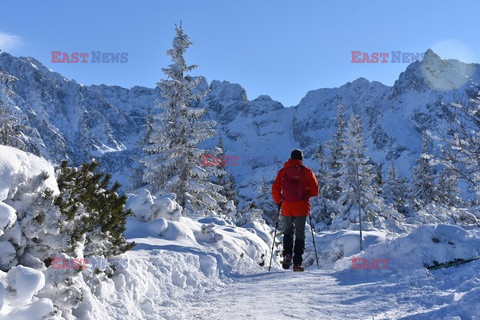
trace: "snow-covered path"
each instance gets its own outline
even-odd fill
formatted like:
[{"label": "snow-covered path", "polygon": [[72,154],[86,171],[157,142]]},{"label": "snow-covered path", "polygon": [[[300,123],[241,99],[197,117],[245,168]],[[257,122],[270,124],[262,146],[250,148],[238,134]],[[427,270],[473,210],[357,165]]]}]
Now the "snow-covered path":
[{"label": "snow-covered path", "polygon": [[323,270],[308,270],[303,273],[294,273],[290,271],[274,271],[270,273],[263,273],[235,278],[230,285],[205,294],[189,307],[184,318],[205,319],[361,319],[374,319],[389,318],[385,314],[377,317],[391,308],[391,300],[378,294],[379,283],[373,282],[358,284],[353,283],[344,285],[330,272]]},{"label": "snow-covered path", "polygon": [[[241,277],[237,278],[228,286],[207,294],[189,308],[190,316],[197,319],[288,319],[316,319],[336,317],[346,319],[352,313],[347,300],[345,294],[346,288],[337,285],[337,280],[324,271],[317,270],[298,273],[277,271]],[[357,293],[356,298],[362,300]]]},{"label": "snow-covered path", "polygon": [[[455,226],[441,225],[422,226],[405,236],[386,239],[373,232],[365,234],[366,252],[354,253],[358,237],[353,231],[323,232],[316,238],[319,249],[320,267],[308,265],[313,260],[309,243],[304,258],[308,268],[302,274],[281,269],[278,261],[274,262],[272,271],[268,273],[263,254],[270,249],[259,235],[268,239],[268,230],[254,224],[247,228],[234,227],[217,218],[210,217],[196,220],[185,218],[175,221],[159,219],[145,224],[132,218],[128,220],[126,237],[138,245],[127,254],[129,261],[128,269],[122,270],[107,284],[100,284],[97,292],[91,319],[167,319],[229,319],[389,319],[480,320],[480,260],[452,268],[430,271],[424,268],[424,261],[450,261],[454,258],[477,253],[476,249],[480,244],[477,230],[468,231]],[[387,259],[386,269],[352,269],[352,259],[355,255],[366,259]]]},{"label": "snow-covered path", "polygon": [[[340,272],[312,269],[302,273],[294,273],[290,271],[274,271],[239,277],[232,279],[230,284],[205,293],[193,300],[180,311],[179,318],[190,319],[446,319],[480,319],[468,315],[473,310],[464,310],[479,308],[478,297],[478,279],[472,279],[476,284],[466,284],[464,292],[459,292],[453,284],[480,266],[476,264],[465,268],[453,268],[447,271],[439,271],[433,275],[426,272],[411,276],[392,274],[376,275],[368,270],[348,270]],[[431,285],[436,283],[438,287]]]}]

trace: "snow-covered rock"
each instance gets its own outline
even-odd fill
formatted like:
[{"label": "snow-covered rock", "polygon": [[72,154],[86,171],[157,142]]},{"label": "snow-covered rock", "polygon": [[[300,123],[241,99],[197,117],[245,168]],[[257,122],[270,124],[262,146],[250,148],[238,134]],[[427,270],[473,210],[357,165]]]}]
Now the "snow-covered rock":
[{"label": "snow-covered rock", "polygon": [[21,302],[29,302],[32,298],[38,291],[42,289],[45,284],[45,278],[44,274],[40,271],[30,268],[22,266],[17,266],[10,269],[7,274],[7,278],[9,286],[8,288],[12,289],[16,294],[16,298]]},{"label": "snow-covered rock", "polygon": [[136,217],[145,222],[153,221],[161,218],[165,218],[169,220],[178,220],[181,214],[182,210],[181,206],[175,201],[177,195],[173,194],[159,195],[152,194],[149,190],[143,188],[138,190],[133,194],[129,194],[128,200],[126,208],[131,210]]},{"label": "snow-covered rock", "polygon": [[0,202],[0,235],[1,237],[4,233],[5,228],[12,226],[13,224],[16,220],[16,211],[10,206],[6,204]]}]

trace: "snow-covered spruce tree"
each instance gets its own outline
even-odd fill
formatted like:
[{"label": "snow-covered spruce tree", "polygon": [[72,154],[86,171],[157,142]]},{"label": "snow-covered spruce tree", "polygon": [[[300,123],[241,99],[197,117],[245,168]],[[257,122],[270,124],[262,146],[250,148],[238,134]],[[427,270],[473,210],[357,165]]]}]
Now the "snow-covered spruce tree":
[{"label": "snow-covered spruce tree", "polygon": [[467,183],[471,192],[477,195],[476,203],[480,204],[480,91],[475,98],[472,94],[468,101],[464,101],[460,103],[451,103],[450,109],[453,120],[449,132],[452,134],[448,137],[443,137],[439,139],[442,143],[441,149],[443,150],[444,157],[438,162],[453,173],[461,180]]},{"label": "snow-covered spruce tree", "polygon": [[[459,223],[480,226],[480,109],[480,91],[475,94],[469,93],[469,100],[465,101],[457,101],[460,103],[452,103],[449,107],[451,121],[450,128],[446,131],[447,135],[442,137],[433,137],[440,142],[438,146],[442,152],[441,155],[435,158],[431,161],[434,165],[440,164],[443,170],[439,175],[435,196],[436,201],[448,206],[448,214],[450,219],[455,223]],[[462,203],[458,196],[458,181],[462,181],[468,186],[468,190],[471,195],[476,195],[476,199],[470,199],[466,203]],[[456,207],[465,207],[468,202],[469,208],[454,209]]]},{"label": "snow-covered spruce tree", "polygon": [[384,214],[382,211],[385,206],[382,198],[378,196],[379,192],[376,188],[374,183],[375,175],[372,165],[365,154],[367,150],[363,138],[362,127],[356,115],[352,113],[347,126],[345,137],[342,148],[341,158],[339,160],[341,163],[340,175],[339,179],[342,192],[337,202],[340,208],[339,214],[335,219],[334,223],[336,227],[348,227],[349,224],[358,222],[358,195],[360,195],[360,206],[363,212],[362,219],[367,221],[374,222],[378,216]]},{"label": "snow-covered spruce tree", "polygon": [[59,207],[62,217],[61,232],[70,235],[69,247],[63,252],[71,256],[78,257],[77,250],[82,249],[84,256],[102,256],[109,257],[118,255],[131,249],[135,244],[127,243],[123,235],[125,228],[126,218],[131,214],[130,210],[125,210],[126,196],[117,193],[120,186],[117,181],[110,187],[110,175],[96,171],[99,163],[94,160],[88,164],[84,164],[79,168],[69,167],[66,161],[62,162],[61,166],[57,174],[57,181],[60,193],[56,198],[54,204]]},{"label": "snow-covered spruce tree", "polygon": [[[227,167],[231,164],[230,159],[225,154],[225,150],[223,144],[223,140],[221,134],[218,140],[217,145],[214,150],[214,155],[216,155],[219,160],[217,167],[218,167],[214,175],[214,177],[218,184],[223,188],[220,192],[228,201],[232,200],[236,207],[239,203],[238,196],[238,192],[236,188],[235,181],[234,177],[232,173],[227,171]],[[225,156],[227,158],[221,158]]]},{"label": "snow-covered spruce tree", "polygon": [[[435,198],[437,202],[444,204],[450,207],[458,207],[462,206],[462,200],[460,197],[460,190],[458,182],[459,178],[459,175],[455,169],[448,166],[444,166],[442,170],[438,175],[438,182],[435,189]],[[450,162],[455,161],[449,148],[444,156],[445,161]]]},{"label": "snow-covered spruce tree", "polygon": [[224,217],[231,216],[234,210],[236,215],[236,207],[238,204],[238,196],[235,189],[232,190],[232,182],[234,187],[234,182],[229,180],[234,178],[231,173],[227,175],[227,167],[230,163],[228,158],[225,154],[222,137],[220,134],[216,147],[214,147],[211,154],[202,155],[202,166],[211,164],[212,168],[210,168],[214,183],[222,187],[219,193],[227,200],[219,203],[221,211],[220,212]]},{"label": "snow-covered spruce tree", "polygon": [[422,152],[420,156],[417,160],[413,168],[412,185],[412,193],[413,209],[418,210],[431,203],[435,200],[435,192],[434,179],[435,179],[430,160],[432,156],[429,152],[427,135],[423,133],[422,144]]},{"label": "snow-covered spruce tree", "polygon": [[225,176],[222,176],[223,181],[217,183],[223,188],[220,192],[221,195],[224,196],[227,201],[225,204],[221,203],[225,209],[222,208],[224,216],[233,221],[234,221],[240,217],[241,213],[238,209],[239,200],[238,195],[238,191],[236,187],[235,179],[232,172],[228,172]]},{"label": "snow-covered spruce tree", "polygon": [[257,189],[257,197],[255,201],[259,209],[263,211],[263,217],[265,221],[269,224],[275,226],[278,209],[272,199],[271,194],[271,185],[268,187],[263,176]]},{"label": "snow-covered spruce tree", "polygon": [[323,229],[331,224],[333,218],[333,214],[335,206],[335,202],[329,199],[328,197],[330,190],[330,186],[328,182],[330,181],[330,174],[327,160],[322,142],[319,142],[317,149],[313,156],[319,165],[319,169],[316,173],[317,180],[319,183],[319,196],[312,199],[311,200],[313,210],[312,211],[312,219],[317,223],[321,223]]},{"label": "snow-covered spruce tree", "polygon": [[389,169],[388,174],[387,180],[384,186],[383,198],[384,198],[387,204],[392,204],[395,209],[398,212],[404,215],[408,215],[409,211],[410,193],[407,182],[407,178],[399,176],[397,168],[394,166],[393,161]]},{"label": "snow-covered spruce tree", "polygon": [[144,126],[143,133],[140,138],[137,142],[138,149],[139,149],[138,153],[131,157],[136,162],[137,166],[133,170],[133,172],[130,177],[131,189],[134,190],[139,188],[145,186],[145,182],[143,180],[144,171],[146,170],[145,166],[140,160],[148,154],[144,149],[146,145],[150,143],[151,134],[153,130],[152,125],[152,115],[151,108],[147,106],[147,112],[146,121]]},{"label": "snow-covered spruce tree", "polygon": [[378,195],[381,195],[383,192],[384,181],[383,174],[383,164],[378,164],[374,163],[373,165],[375,173],[374,184],[377,191],[379,192]]},{"label": "snow-covered spruce tree", "polygon": [[326,146],[329,151],[329,155],[327,159],[330,174],[326,177],[329,179],[325,181],[327,193],[327,198],[336,202],[340,196],[342,192],[340,185],[340,179],[342,167],[342,161],[341,161],[343,150],[345,137],[346,125],[344,118],[344,108],[343,104],[339,104],[338,108],[337,125],[337,130],[336,132],[329,141]]},{"label": "snow-covered spruce tree", "polygon": [[222,188],[211,181],[213,166],[201,166],[201,155],[206,152],[196,147],[199,143],[215,135],[215,122],[201,120],[206,110],[195,106],[204,93],[199,91],[197,87],[201,79],[192,77],[186,74],[197,66],[187,66],[183,54],[192,43],[181,27],[176,27],[176,35],[173,41],[173,48],[166,53],[172,57],[173,63],[163,70],[169,80],[161,80],[157,85],[160,87],[163,99],[155,106],[162,112],[154,116],[149,144],[143,148],[147,154],[141,161],[145,166],[143,180],[152,192],[173,193],[177,195],[177,200],[187,215],[197,215],[214,214],[220,211],[219,203],[227,200],[219,193]]},{"label": "snow-covered spruce tree", "polygon": [[234,205],[238,207],[239,201],[238,191],[237,189],[235,179],[232,172],[228,172],[224,178],[226,183],[220,184],[223,188],[223,190],[221,190],[221,194],[229,201],[233,201]]},{"label": "snow-covered spruce tree", "polygon": [[315,152],[313,155],[314,160],[316,160],[319,166],[319,167],[316,174],[319,185],[320,192],[325,193],[327,192],[328,186],[327,182],[329,173],[329,170],[328,165],[329,167],[325,153],[324,147],[322,142],[319,142],[319,143]]},{"label": "snow-covered spruce tree", "polygon": [[239,217],[234,223],[238,226],[243,226],[248,223],[254,221],[263,219],[262,218],[262,210],[258,208],[258,206],[255,202],[252,202],[248,203],[247,208],[241,213]]}]

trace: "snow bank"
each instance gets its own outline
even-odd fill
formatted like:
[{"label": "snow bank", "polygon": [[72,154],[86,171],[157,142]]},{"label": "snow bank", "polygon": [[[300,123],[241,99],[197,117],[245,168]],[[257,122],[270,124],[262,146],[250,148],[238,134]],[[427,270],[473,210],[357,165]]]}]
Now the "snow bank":
[{"label": "snow bank", "polygon": [[389,259],[389,269],[408,271],[424,268],[425,265],[433,265],[434,261],[441,262],[451,261],[457,258],[465,259],[480,255],[480,232],[476,230],[469,231],[457,226],[440,224],[434,225],[421,226],[407,236],[401,237],[378,245],[370,248],[366,253],[367,256],[378,256]]},{"label": "snow bank", "polygon": [[8,227],[12,226],[16,220],[16,211],[10,206],[1,202],[0,203],[0,236],[4,234],[4,230]]},{"label": "snow bank", "polygon": [[33,297],[45,286],[45,279],[44,275],[41,271],[22,266],[17,266],[12,268],[6,273],[0,271],[0,320],[7,319],[40,319],[49,315],[53,310],[53,304],[51,300],[47,299],[39,299]]},{"label": "snow bank", "polygon": [[92,298],[92,308],[86,313],[98,319],[108,319],[111,314],[120,315],[134,319],[144,319],[181,318],[181,309],[184,300],[224,286],[238,273],[249,273],[262,269],[270,247],[262,238],[270,242],[267,229],[260,224],[252,223],[248,228],[238,227],[223,219],[216,217],[194,218],[180,217],[176,222],[162,218],[148,222],[132,216],[127,221],[126,239],[138,243],[135,248],[124,255],[128,258],[128,268],[118,271],[111,279],[107,279],[98,285]]},{"label": "snow bank", "polygon": [[12,147],[0,145],[0,201],[5,200],[10,192],[16,188],[21,183],[28,179],[38,175],[44,172],[48,174],[49,178],[45,182],[46,187],[55,192],[59,190],[55,179],[54,168],[47,160],[22,151]]},{"label": "snow bank", "polygon": [[30,268],[22,266],[17,266],[10,269],[7,274],[7,279],[9,284],[9,288],[16,292],[16,296],[19,302],[27,302],[31,300],[34,295],[45,285],[45,279],[44,274],[40,271]]},{"label": "snow bank", "polygon": [[366,247],[364,252],[358,254],[344,255],[347,257],[337,263],[337,268],[352,268],[352,257],[357,257],[371,261],[373,259],[386,259],[388,262],[387,268],[381,272],[402,273],[411,273],[416,270],[425,270],[425,266],[433,266],[435,261],[441,263],[458,259],[465,259],[475,257],[480,255],[480,230],[467,230],[461,227],[451,225],[440,224],[420,226],[407,235],[387,240]]},{"label": "snow bank", "polygon": [[128,195],[128,201],[126,207],[127,209],[131,209],[136,217],[145,222],[153,221],[160,218],[165,218],[171,220],[178,220],[181,214],[181,207],[175,200],[177,195],[173,194],[162,195],[152,194],[148,189],[139,189],[134,193]]},{"label": "snow bank", "polygon": [[[137,242],[137,247],[118,258],[126,262],[114,272],[110,267],[98,268],[106,272],[98,272],[92,263],[87,263],[85,269],[77,270],[49,266],[38,269],[15,265],[16,250],[9,241],[0,241],[0,263],[8,273],[0,272],[0,319],[27,319],[49,317],[53,319],[109,319],[113,317],[139,319],[175,318],[184,298],[223,286],[237,274],[261,270],[269,251],[269,245],[272,241],[270,228],[260,222],[253,221],[244,228],[238,227],[223,219],[214,217],[192,219],[181,216],[181,208],[175,200],[175,195],[152,194],[147,190],[140,190],[128,198],[128,207],[136,214],[127,220],[126,238]],[[40,186],[58,193],[58,187],[55,180],[54,168],[45,160],[13,148],[0,146],[0,236],[20,236],[18,230],[14,230],[17,216],[15,209],[5,203],[26,181],[45,172],[50,177]],[[58,257],[67,261],[72,258],[59,251]]]},{"label": "snow bank", "polygon": [[[360,240],[359,231],[351,230],[341,230],[337,231],[323,231],[319,233],[315,233],[315,239],[320,268],[329,270],[338,268],[335,263],[343,258],[360,254]],[[306,228],[306,243],[305,252],[303,256],[305,266],[307,267],[317,263],[315,261],[316,258],[312,239],[310,226],[307,223]],[[387,232],[383,231],[363,231],[363,249],[367,248],[372,245],[380,243],[387,237]]]},{"label": "snow bank", "polygon": [[[58,187],[55,178],[54,168],[47,160],[22,151],[12,147],[0,145],[0,238],[6,231],[15,224],[17,217],[16,210],[9,205],[3,202],[15,194],[19,187],[28,180],[46,172],[48,177],[43,183],[42,187],[49,189],[58,194]],[[10,264],[15,256],[15,250],[11,244],[6,241],[0,241],[0,268],[5,270]],[[15,237],[12,233],[9,238]],[[21,236],[16,231],[17,237]],[[15,239],[18,243],[20,239]]]}]

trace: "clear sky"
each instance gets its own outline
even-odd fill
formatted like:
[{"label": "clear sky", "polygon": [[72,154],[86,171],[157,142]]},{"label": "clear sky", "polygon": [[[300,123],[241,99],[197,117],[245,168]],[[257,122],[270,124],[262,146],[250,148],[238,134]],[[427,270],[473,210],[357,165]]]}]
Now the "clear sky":
[{"label": "clear sky", "polygon": [[[242,0],[175,0],[125,1],[121,0],[43,1],[0,1],[0,49],[16,56],[33,56],[48,67],[80,83],[154,87],[158,81],[166,77],[160,70],[171,62],[166,52],[172,45],[175,24],[182,20],[183,27],[194,43],[186,55],[187,63],[199,65],[192,75],[203,75],[209,80],[225,80],[243,85],[250,100],[264,93],[288,106],[296,105],[309,90],[328,87],[337,87],[362,76],[391,86],[408,64],[404,63],[382,63],[351,63],[352,57],[351,50],[369,53],[398,51],[417,53],[432,47],[443,58],[456,58],[466,62],[479,62],[480,0],[434,1],[400,1]],[[110,53],[128,52],[128,62],[111,64],[76,63],[66,64],[51,63],[51,50],[69,53],[99,51]]]}]

